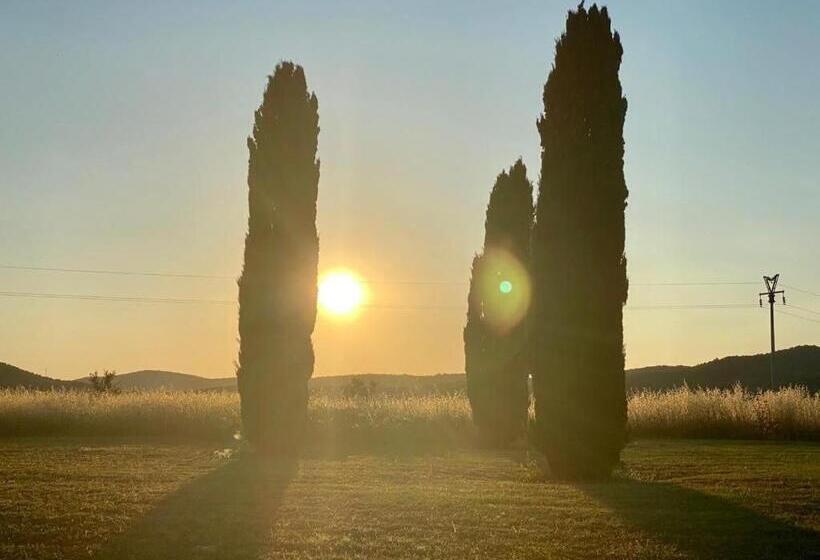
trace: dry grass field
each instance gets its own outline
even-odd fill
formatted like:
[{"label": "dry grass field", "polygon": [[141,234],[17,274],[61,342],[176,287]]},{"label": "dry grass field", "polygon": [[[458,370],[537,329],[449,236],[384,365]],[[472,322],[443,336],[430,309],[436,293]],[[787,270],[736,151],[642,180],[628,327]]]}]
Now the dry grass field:
[{"label": "dry grass field", "polygon": [[298,466],[262,463],[249,456],[228,457],[215,446],[116,438],[36,438],[2,439],[0,455],[0,558],[51,559],[98,559],[391,558],[730,559],[818,558],[820,547],[820,448],[816,443],[669,440],[632,442],[626,449],[623,463],[613,482],[573,484],[544,480],[525,456],[465,450],[448,453],[398,456],[386,453],[304,459]]},{"label": "dry grass field", "polygon": [[820,558],[820,443],[785,439],[818,439],[820,419],[819,397],[798,389],[752,394],[738,388],[730,391],[679,390],[667,393],[638,393],[629,398],[629,422],[632,438],[612,483],[567,484],[545,479],[542,460],[523,445],[504,453],[479,450],[466,398],[460,394],[356,397],[316,396],[311,399],[307,455],[299,464],[270,464],[250,455],[236,436],[239,421],[236,393],[107,393],[0,391],[0,558],[51,559],[106,558],[110,559],[371,558],[716,558]]},{"label": "dry grass field", "polygon": [[[187,439],[231,442],[239,429],[239,402],[237,393],[205,392],[128,392],[120,394],[98,394],[87,392],[0,390],[0,436],[169,436]],[[755,393],[737,387],[730,390],[706,390],[683,388],[667,392],[645,392],[633,394],[629,399],[629,429],[632,438],[663,437],[819,440],[820,436],[820,394],[812,394],[799,387]],[[309,411],[309,440],[312,447],[324,450],[334,448],[341,452],[358,452],[387,449],[400,450],[449,449],[470,447],[474,440],[469,404],[463,393],[420,395],[381,395],[353,397],[316,395],[311,399]]]}]

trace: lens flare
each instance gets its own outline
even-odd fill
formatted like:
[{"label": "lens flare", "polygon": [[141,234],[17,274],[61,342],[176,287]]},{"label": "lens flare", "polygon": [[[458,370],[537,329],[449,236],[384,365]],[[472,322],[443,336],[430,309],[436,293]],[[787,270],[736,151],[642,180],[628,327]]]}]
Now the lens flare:
[{"label": "lens flare", "polygon": [[500,248],[488,248],[482,257],[478,277],[478,284],[482,300],[483,317],[486,324],[498,333],[506,333],[520,324],[526,316],[530,306],[531,296],[531,285],[530,276],[527,269],[517,257],[508,250]]},{"label": "lens flare", "polygon": [[352,272],[341,270],[337,270],[326,274],[322,279],[319,286],[318,301],[322,310],[332,315],[339,316],[351,316],[359,309],[365,298],[365,291],[361,282]]}]

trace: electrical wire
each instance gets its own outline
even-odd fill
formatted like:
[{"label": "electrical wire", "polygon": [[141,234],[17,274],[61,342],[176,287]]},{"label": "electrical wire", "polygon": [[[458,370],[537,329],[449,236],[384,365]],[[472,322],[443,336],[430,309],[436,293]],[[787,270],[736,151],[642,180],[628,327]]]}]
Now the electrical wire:
[{"label": "electrical wire", "polygon": [[[74,268],[62,267],[29,266],[0,264],[0,269],[27,271],[89,274],[100,275],[135,276],[171,278],[236,280],[235,276],[177,272],[141,271],[127,270]],[[656,282],[630,282],[631,286],[679,287],[756,285],[758,282],[716,281],[658,281]],[[454,285],[465,286],[469,282],[461,281],[435,280],[383,280],[363,279],[362,283],[371,284],[416,285]],[[813,295],[820,295],[815,293],[788,286],[787,287]]]},{"label": "electrical wire", "polygon": [[815,319],[807,317],[805,317],[779,309],[776,309],[776,312],[779,314],[785,315],[811,322],[817,323],[820,324],[820,320]]},{"label": "electrical wire", "polygon": [[[0,297],[16,297],[38,299],[50,299],[88,301],[127,302],[136,303],[236,305],[236,301],[231,299],[181,298],[142,296],[123,296],[96,294],[76,294],[10,291],[0,291]],[[179,272],[139,271],[131,270],[55,267],[0,264],[0,269],[25,271],[127,276],[152,277],[186,279],[206,279],[235,280],[233,276]],[[737,303],[715,303],[713,304],[690,304],[627,305],[624,310],[633,311],[656,310],[715,309],[736,309],[757,307],[753,304]],[[631,286],[640,287],[658,286],[663,287],[756,285],[756,282],[716,281],[661,281],[631,283]],[[467,282],[426,280],[371,280],[363,279],[364,284],[407,285],[451,285],[466,286]],[[464,305],[423,305],[401,304],[396,305],[366,304],[361,307],[375,309],[413,309],[428,310],[451,309],[464,310]],[[789,305],[789,307],[810,314],[820,316],[820,312],[796,305]],[[820,296],[820,294],[793,286],[783,284],[786,288],[810,295]],[[780,312],[808,320],[813,320],[780,310]]]},{"label": "electrical wire", "polygon": [[231,300],[191,298],[171,298],[140,296],[114,296],[94,294],[72,294],[50,293],[30,292],[8,291],[0,291],[0,296],[5,297],[16,297],[38,299],[49,299],[116,302],[147,303],[197,304],[202,303],[208,304],[235,305],[237,301]]},{"label": "electrical wire", "polygon": [[629,286],[667,286],[671,287],[688,286],[721,286],[744,285],[757,285],[757,282],[731,282],[717,281],[695,282],[676,282],[648,282],[636,283],[630,282]]},{"label": "electrical wire", "polygon": [[47,267],[23,266],[0,264],[0,269],[13,270],[45,272],[74,273],[102,275],[132,276],[155,277],[179,278],[200,279],[236,279],[232,276],[188,273],[155,272],[94,269],[69,268]]},{"label": "electrical wire", "polygon": [[[36,299],[48,299],[111,302],[145,303],[158,304],[201,304],[236,305],[237,301],[228,299],[188,298],[179,298],[140,296],[125,296],[94,294],[81,294],[11,291],[0,291],[0,297],[14,297]],[[735,303],[719,303],[715,304],[668,304],[628,306],[624,309],[631,311],[658,310],[713,309],[757,308],[755,304]],[[379,309],[452,310],[464,310],[465,305],[433,305],[411,304],[363,304],[362,308]]]},{"label": "electrical wire", "polygon": [[791,304],[788,304],[787,307],[797,309],[801,311],[820,316],[820,312],[814,310]]},{"label": "electrical wire", "polygon": [[820,297],[820,293],[815,292],[801,288],[786,284],[782,284],[783,287],[799,292],[817,297]]}]

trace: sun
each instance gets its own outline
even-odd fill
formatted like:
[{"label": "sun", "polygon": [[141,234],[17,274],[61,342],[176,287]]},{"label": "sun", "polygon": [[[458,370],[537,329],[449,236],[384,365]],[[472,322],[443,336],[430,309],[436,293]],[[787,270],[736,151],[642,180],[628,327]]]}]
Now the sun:
[{"label": "sun", "polygon": [[364,301],[365,291],[361,282],[353,273],[343,270],[337,270],[325,274],[319,283],[318,301],[321,308],[329,314],[339,316],[351,316],[356,312]]}]

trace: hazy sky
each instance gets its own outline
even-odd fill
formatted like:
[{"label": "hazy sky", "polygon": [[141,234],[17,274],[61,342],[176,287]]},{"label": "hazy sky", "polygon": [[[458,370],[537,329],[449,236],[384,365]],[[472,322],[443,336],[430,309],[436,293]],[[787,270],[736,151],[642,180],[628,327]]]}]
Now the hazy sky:
[{"label": "hazy sky", "polygon": [[[314,337],[317,375],[356,372],[429,373],[463,371],[462,337],[470,257],[481,247],[485,206],[495,175],[521,155],[537,182],[540,164],[536,119],[542,110],[541,93],[570,2],[436,2],[402,2],[133,3],[3,1],[0,12],[0,265],[205,274],[226,278],[178,278],[0,270],[0,293],[17,292],[235,300],[246,224],[246,139],[268,75],[282,58],[301,63],[319,99],[321,176],[319,196],[320,268],[348,267],[371,281],[370,303],[410,307],[364,310],[356,320],[341,321],[320,315]],[[639,306],[756,303],[763,273],[781,272],[784,284],[820,294],[820,102],[820,2],[610,2],[609,9],[626,49],[620,77],[629,105],[626,122],[627,252],[632,287],[625,316],[627,364],[693,363],[724,355],[768,350],[768,314],[759,308],[643,309]],[[0,360],[56,377],[78,377],[94,369],[170,369],[212,376],[233,374],[236,345],[236,307],[220,303],[141,303],[0,296]],[[820,342],[819,296],[788,288],[789,311],[816,322],[778,314],[778,346]],[[645,286],[665,282],[753,282],[718,286]]]}]

